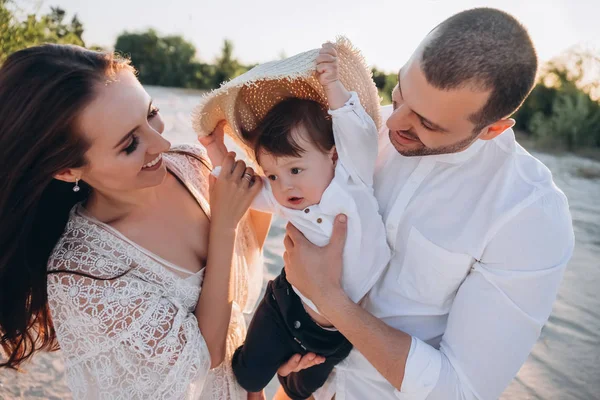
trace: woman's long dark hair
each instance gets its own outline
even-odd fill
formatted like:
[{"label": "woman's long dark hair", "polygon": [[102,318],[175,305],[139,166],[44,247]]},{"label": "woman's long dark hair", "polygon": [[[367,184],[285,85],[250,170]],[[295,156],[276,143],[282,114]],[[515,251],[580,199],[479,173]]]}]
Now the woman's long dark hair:
[{"label": "woman's long dark hair", "polygon": [[116,58],[111,54],[91,51],[76,46],[56,45],[42,45],[18,51],[9,56],[0,69],[0,344],[7,358],[0,362],[0,366],[16,369],[38,350],[56,350],[58,346],[48,307],[47,294],[47,261],[65,227],[70,209],[89,194],[89,187],[80,181],[81,190],[75,194],[72,184],[55,180],[53,176],[65,169],[83,167],[86,163],[85,154],[89,145],[78,130],[77,121],[79,113],[94,98],[98,85],[104,84],[119,70],[130,67],[127,60]]}]

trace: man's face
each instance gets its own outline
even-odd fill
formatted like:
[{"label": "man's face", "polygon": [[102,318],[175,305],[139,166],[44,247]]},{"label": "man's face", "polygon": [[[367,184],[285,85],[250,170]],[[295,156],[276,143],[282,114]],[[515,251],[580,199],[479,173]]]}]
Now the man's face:
[{"label": "man's face", "polygon": [[411,59],[399,70],[399,81],[392,93],[394,111],[387,121],[387,126],[389,130],[390,141],[399,153],[405,156],[419,156],[460,152],[470,146],[478,137],[481,132],[474,132],[475,124],[470,121],[470,116],[481,110],[489,98],[491,91],[476,91],[469,87],[447,90],[439,90],[428,83],[419,63],[420,53],[418,49]]}]

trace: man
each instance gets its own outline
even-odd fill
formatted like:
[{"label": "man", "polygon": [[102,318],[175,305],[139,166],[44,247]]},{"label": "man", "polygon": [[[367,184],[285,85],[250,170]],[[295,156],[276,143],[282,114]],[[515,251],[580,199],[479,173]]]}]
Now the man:
[{"label": "man", "polygon": [[323,315],[353,343],[355,349],[321,393],[336,393],[336,399],[497,399],[525,361],[551,311],[565,267],[575,244],[566,196],[554,185],[549,170],[515,142],[510,115],[519,107],[534,85],[538,59],[526,30],[511,16],[495,9],[475,9],[456,14],[431,31],[399,73],[398,84],[392,93],[393,107],[382,110],[386,126],[380,131],[380,147],[374,186],[393,256],[380,281],[359,305],[351,302],[340,288],[341,253],[345,232],[344,216],[338,216],[330,244],[322,249],[311,244],[292,226],[288,226],[284,258],[288,280],[313,300]]}]

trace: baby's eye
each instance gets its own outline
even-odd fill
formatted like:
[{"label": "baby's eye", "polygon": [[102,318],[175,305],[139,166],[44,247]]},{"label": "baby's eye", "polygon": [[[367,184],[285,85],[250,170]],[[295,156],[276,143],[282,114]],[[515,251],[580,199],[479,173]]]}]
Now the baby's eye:
[{"label": "baby's eye", "polygon": [[291,173],[295,175],[300,173],[303,170],[299,168],[291,168]]},{"label": "baby's eye", "polygon": [[274,181],[278,178],[277,177],[276,175],[269,175],[268,178],[269,180]]}]

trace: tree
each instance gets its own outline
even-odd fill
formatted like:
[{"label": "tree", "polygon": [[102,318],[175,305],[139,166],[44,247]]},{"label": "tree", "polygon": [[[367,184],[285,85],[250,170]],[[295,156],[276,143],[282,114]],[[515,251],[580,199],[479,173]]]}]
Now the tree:
[{"label": "tree", "polygon": [[564,147],[569,150],[573,150],[583,147],[600,147],[600,104],[597,99],[592,98],[592,94],[599,90],[600,83],[589,74],[600,70],[600,57],[591,52],[572,49],[543,66],[538,82],[531,94],[514,116],[517,122],[517,127],[524,130],[540,141],[543,145]]},{"label": "tree", "polygon": [[115,45],[115,50],[131,58],[132,63],[138,71],[140,81],[145,84],[178,87],[193,87],[199,69],[194,60],[196,50],[194,46],[179,36],[170,36],[160,37],[155,30],[151,29],[142,33],[124,33],[119,36]]},{"label": "tree", "polygon": [[382,99],[382,104],[387,104],[391,103],[391,93],[393,89],[397,83],[397,76],[395,73],[387,74],[385,72],[378,70],[375,66],[372,69],[372,76],[376,86],[379,92],[379,95]]},{"label": "tree", "polygon": [[50,43],[73,44],[84,46],[84,42],[82,38],[84,29],[76,14],[68,25],[64,21],[67,12],[58,7],[52,8],[49,14],[39,17],[34,14],[30,14],[22,20],[17,19],[14,13],[10,7],[12,2],[8,0],[0,0],[0,63],[2,63],[11,53],[24,48],[45,43]]},{"label": "tree", "polygon": [[238,60],[233,57],[233,43],[229,40],[225,38],[220,57],[218,57],[215,63],[215,73],[213,83],[213,87],[218,87],[223,83],[247,71],[250,67],[244,67]]}]

